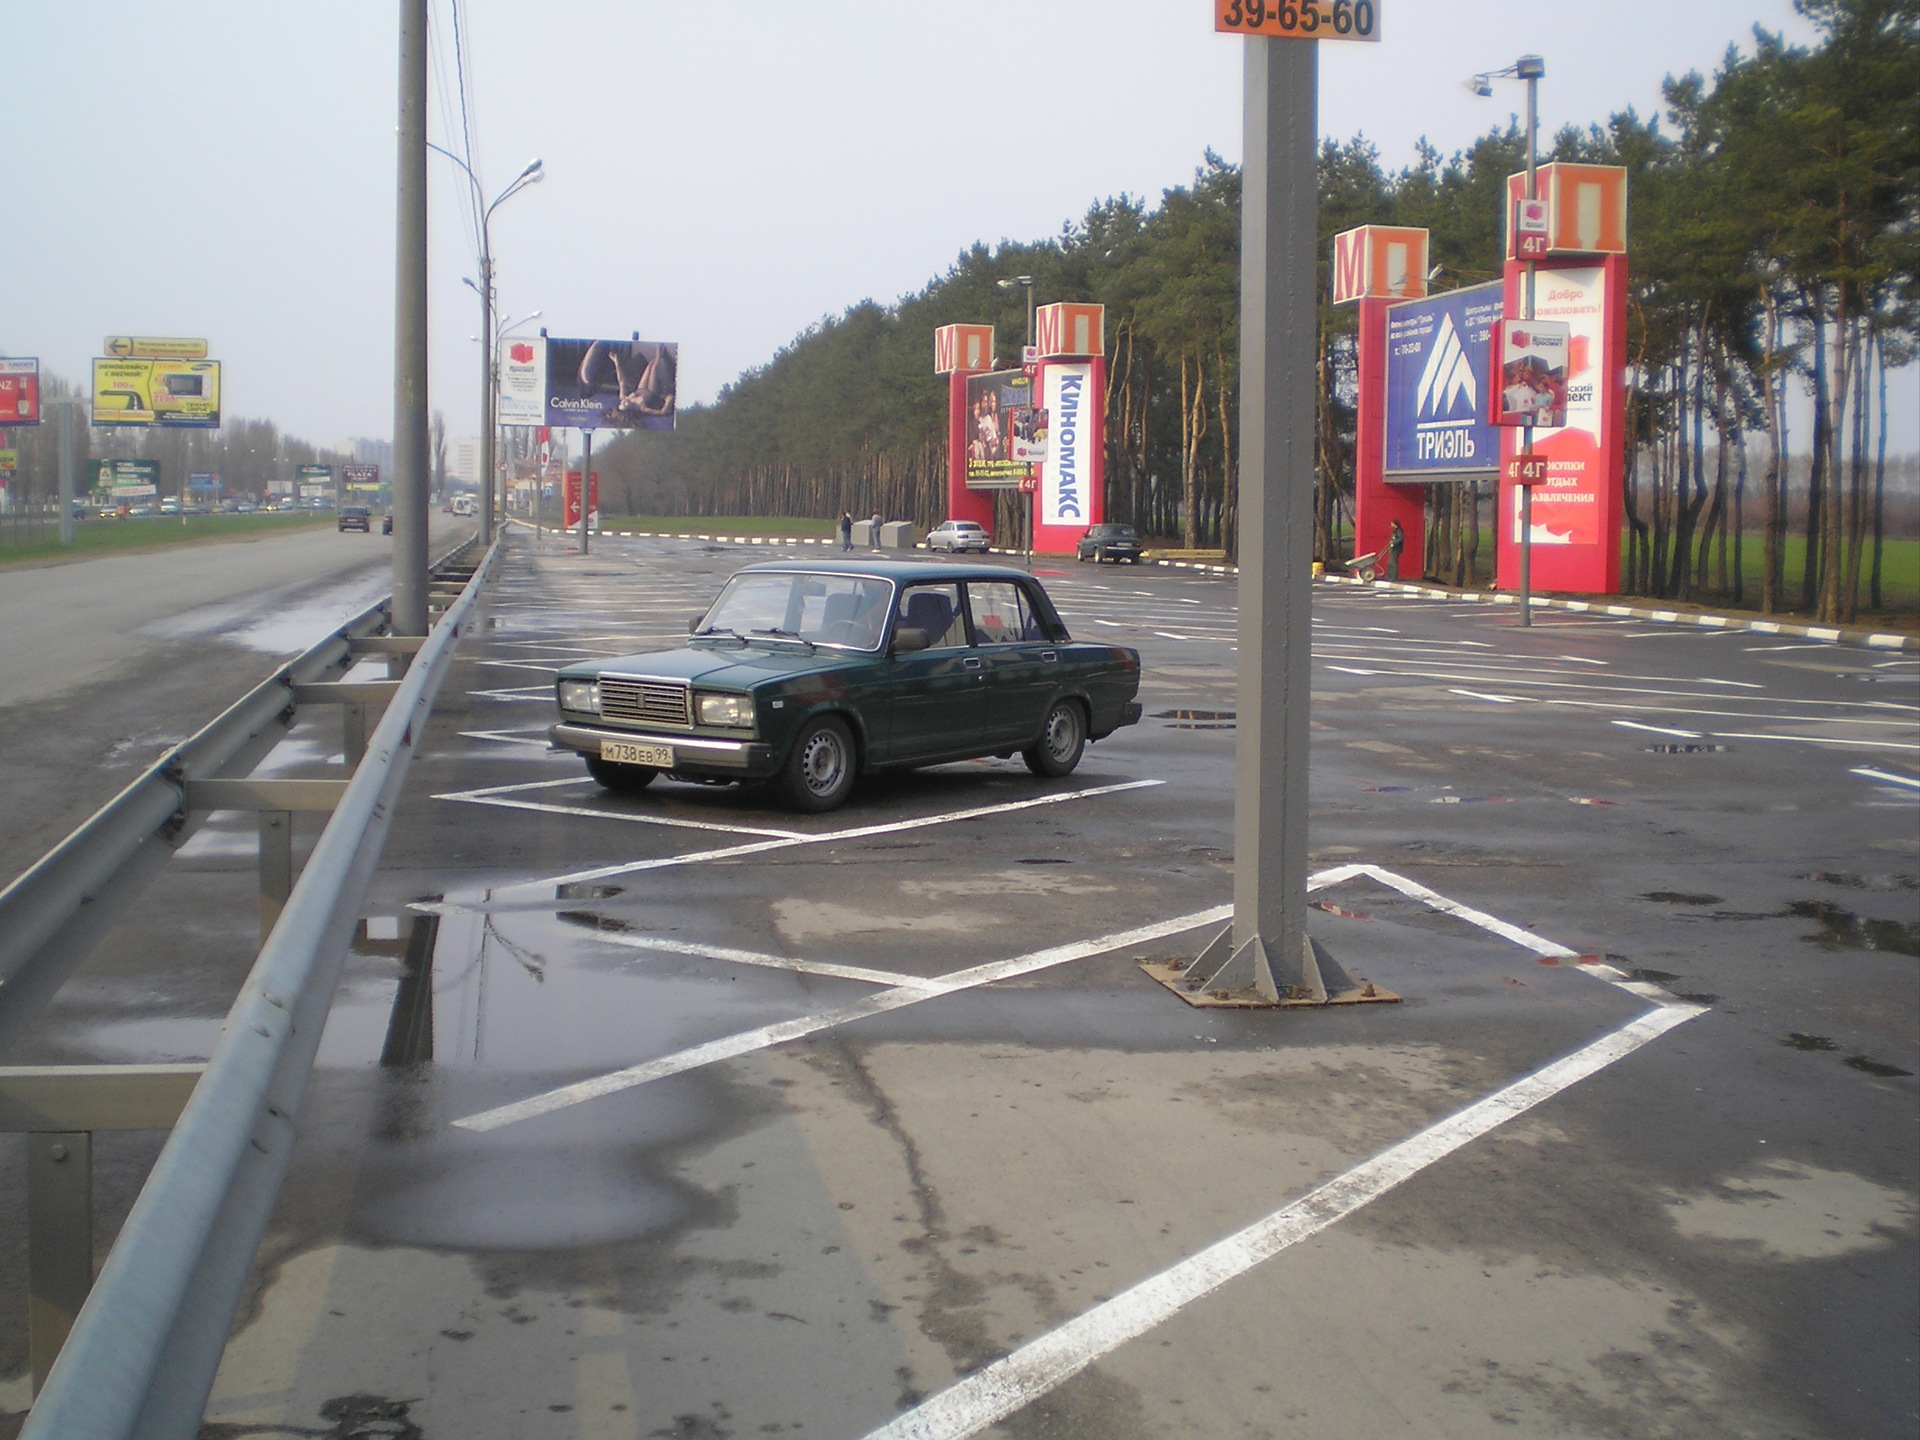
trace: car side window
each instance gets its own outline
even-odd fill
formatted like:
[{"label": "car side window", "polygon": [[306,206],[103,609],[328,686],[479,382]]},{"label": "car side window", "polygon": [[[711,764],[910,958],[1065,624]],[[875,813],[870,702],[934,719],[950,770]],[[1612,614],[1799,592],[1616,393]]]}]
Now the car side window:
[{"label": "car side window", "polygon": [[968,644],[958,583],[913,585],[903,592],[897,628],[922,630],[929,636],[929,649],[964,647]]},{"label": "car side window", "polygon": [[967,591],[976,642],[981,645],[1014,643],[1039,636],[1039,628],[1020,586],[1011,582],[968,582]]}]

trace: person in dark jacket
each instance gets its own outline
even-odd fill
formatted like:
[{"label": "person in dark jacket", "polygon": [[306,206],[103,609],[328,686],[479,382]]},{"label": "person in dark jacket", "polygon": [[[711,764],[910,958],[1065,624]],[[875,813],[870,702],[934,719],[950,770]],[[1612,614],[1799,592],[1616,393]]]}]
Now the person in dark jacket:
[{"label": "person in dark jacket", "polygon": [[1400,559],[1405,546],[1405,534],[1400,522],[1396,518],[1392,521],[1388,547],[1388,579],[1395,581],[1399,580]]}]

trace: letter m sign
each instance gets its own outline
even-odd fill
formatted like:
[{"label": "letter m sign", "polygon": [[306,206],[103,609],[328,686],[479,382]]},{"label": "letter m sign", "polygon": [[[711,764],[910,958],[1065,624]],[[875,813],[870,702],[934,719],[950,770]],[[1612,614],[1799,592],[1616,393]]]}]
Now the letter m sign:
[{"label": "letter m sign", "polygon": [[1392,299],[1418,299],[1427,295],[1428,233],[1425,229],[1367,225],[1335,235],[1332,273],[1332,302],[1338,304],[1373,298]]}]

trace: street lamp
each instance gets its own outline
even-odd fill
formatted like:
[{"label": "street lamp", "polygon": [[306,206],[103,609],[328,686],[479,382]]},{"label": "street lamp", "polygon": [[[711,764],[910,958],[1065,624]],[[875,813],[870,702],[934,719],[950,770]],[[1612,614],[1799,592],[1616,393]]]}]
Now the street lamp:
[{"label": "street lamp", "polygon": [[[522,189],[545,178],[541,159],[531,160],[489,205],[485,200],[484,188],[466,161],[430,141],[427,146],[453,162],[469,180],[479,221],[479,284],[468,283],[480,294],[482,309],[481,336],[493,335],[493,265],[490,244],[490,221],[494,210]],[[494,523],[494,345],[483,345],[483,385],[481,423],[481,470],[482,474],[481,545],[491,545]]]},{"label": "street lamp", "polygon": [[1029,274],[996,281],[997,288],[1003,291],[1011,291],[1017,288],[1024,288],[1026,292],[1027,312],[1026,347],[1031,348],[1035,342],[1035,303],[1034,278]]},{"label": "street lamp", "polygon": [[[1480,98],[1491,97],[1494,78],[1518,78],[1527,82],[1526,152],[1526,200],[1537,200],[1537,142],[1538,120],[1537,97],[1538,82],[1544,76],[1544,60],[1538,55],[1525,55],[1504,69],[1474,75],[1467,83],[1469,89]],[[1522,464],[1520,477],[1519,624],[1530,628],[1531,495],[1528,465]],[[1535,304],[1535,261],[1530,257],[1525,260],[1521,320],[1533,320]],[[1530,423],[1523,429],[1522,456],[1531,457],[1533,444],[1533,428]]]}]

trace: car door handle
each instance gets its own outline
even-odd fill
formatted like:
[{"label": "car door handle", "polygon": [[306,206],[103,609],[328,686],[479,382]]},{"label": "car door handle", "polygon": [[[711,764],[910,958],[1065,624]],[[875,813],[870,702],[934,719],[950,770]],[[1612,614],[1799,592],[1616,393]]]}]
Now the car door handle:
[{"label": "car door handle", "polygon": [[1040,659],[1045,663],[1057,663],[1057,652],[1051,651],[1046,651],[1041,653]]},{"label": "car door handle", "polygon": [[980,657],[970,656],[963,659],[963,667],[972,670],[978,670],[982,668],[983,662]]}]

